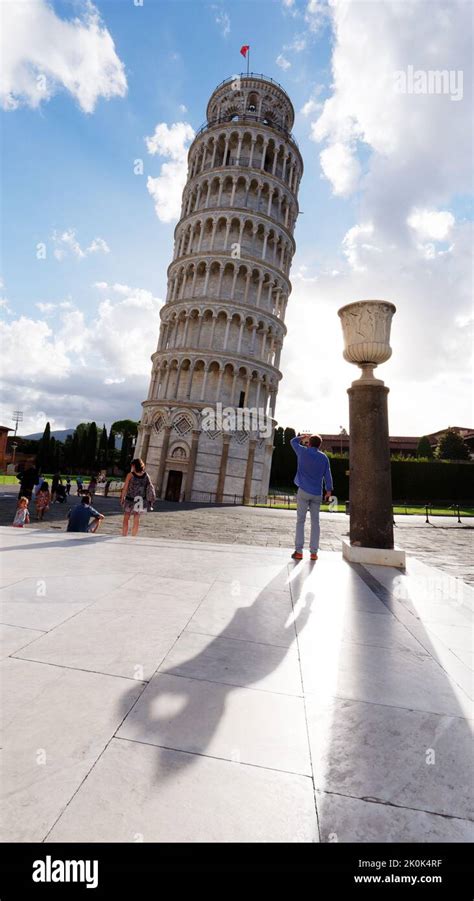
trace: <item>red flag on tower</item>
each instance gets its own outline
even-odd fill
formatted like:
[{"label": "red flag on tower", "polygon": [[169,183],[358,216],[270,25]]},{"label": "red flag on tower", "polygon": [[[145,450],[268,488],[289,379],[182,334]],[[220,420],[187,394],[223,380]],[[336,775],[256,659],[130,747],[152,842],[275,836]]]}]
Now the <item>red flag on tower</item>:
[{"label": "red flag on tower", "polygon": [[242,45],[240,52],[243,57],[247,59],[247,75],[249,74],[250,46],[251,45]]}]

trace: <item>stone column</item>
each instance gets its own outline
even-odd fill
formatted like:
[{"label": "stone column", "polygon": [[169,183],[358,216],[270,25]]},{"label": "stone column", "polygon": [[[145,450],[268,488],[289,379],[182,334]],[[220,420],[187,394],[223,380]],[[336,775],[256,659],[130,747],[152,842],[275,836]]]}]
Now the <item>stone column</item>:
[{"label": "stone column", "polygon": [[165,426],[164,431],[163,443],[162,445],[158,472],[155,489],[156,488],[156,496],[160,499],[162,491],[162,485],[168,451],[171,430],[171,426]]},{"label": "stone column", "polygon": [[243,495],[243,503],[248,503],[251,496],[251,490],[254,460],[257,439],[250,439],[249,444],[249,451],[247,461],[244,484]]},{"label": "stone column", "polygon": [[377,300],[366,300],[349,304],[339,309],[344,338],[344,359],[361,367],[361,377],[348,388],[349,402],[350,444],[349,448],[350,468],[350,543],[343,539],[343,556],[351,562],[397,566],[403,568],[405,564],[405,553],[394,546],[387,395],[389,390],[382,381],[374,377],[373,370],[391,357],[390,336],[391,321],[396,308],[389,302]]},{"label": "stone column", "polygon": [[390,453],[389,444],[387,396],[390,390],[382,384],[371,385],[366,382],[357,383],[357,379],[348,390],[349,400],[350,466],[350,539],[351,545],[374,548],[392,549],[394,545],[393,529]]},{"label": "stone column", "polygon": [[151,433],[151,426],[146,426],[144,429],[144,433],[143,435],[140,456],[144,463],[146,464],[148,450]]},{"label": "stone column", "polygon": [[192,441],[190,455],[187,472],[184,496],[184,501],[191,501],[192,488],[199,442],[200,430],[196,429],[193,429],[192,434]]},{"label": "stone column", "polygon": [[223,438],[223,447],[220,465],[216,494],[216,503],[221,503],[223,498],[225,482],[227,463],[229,452],[230,438],[230,434],[225,434]]}]

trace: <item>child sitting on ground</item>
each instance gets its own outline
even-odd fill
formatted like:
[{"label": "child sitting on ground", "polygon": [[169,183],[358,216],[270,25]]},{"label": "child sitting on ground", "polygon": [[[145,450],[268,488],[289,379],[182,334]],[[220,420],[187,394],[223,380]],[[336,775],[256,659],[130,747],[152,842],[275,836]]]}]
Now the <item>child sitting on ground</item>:
[{"label": "child sitting on ground", "polygon": [[44,513],[48,511],[51,499],[48,482],[43,481],[36,495],[35,501],[37,517],[38,521],[42,521],[44,517]]},{"label": "child sitting on ground", "polygon": [[30,522],[30,518],[28,508],[29,501],[27,497],[23,496],[19,498],[16,513],[12,525],[15,527],[22,528]]}]

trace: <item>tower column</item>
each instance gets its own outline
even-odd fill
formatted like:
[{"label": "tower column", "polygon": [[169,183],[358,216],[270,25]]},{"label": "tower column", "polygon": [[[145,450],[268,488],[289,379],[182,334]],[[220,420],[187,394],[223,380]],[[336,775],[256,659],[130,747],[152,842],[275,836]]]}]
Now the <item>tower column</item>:
[{"label": "tower column", "polygon": [[156,484],[155,486],[157,497],[161,497],[163,479],[168,452],[170,435],[172,426],[168,425],[164,429],[164,435],[157,478]]}]

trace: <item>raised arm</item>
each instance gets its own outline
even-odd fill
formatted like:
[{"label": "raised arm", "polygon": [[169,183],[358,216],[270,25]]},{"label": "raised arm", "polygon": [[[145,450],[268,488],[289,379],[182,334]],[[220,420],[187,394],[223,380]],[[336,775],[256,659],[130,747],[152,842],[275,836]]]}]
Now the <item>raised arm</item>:
[{"label": "raised arm", "polygon": [[300,443],[301,437],[310,437],[303,435],[298,435],[290,440],[290,444],[294,451],[297,455],[303,451],[308,450],[305,446]]}]

